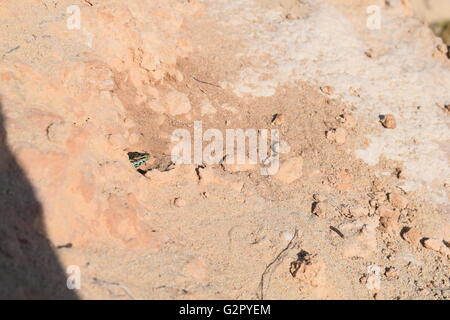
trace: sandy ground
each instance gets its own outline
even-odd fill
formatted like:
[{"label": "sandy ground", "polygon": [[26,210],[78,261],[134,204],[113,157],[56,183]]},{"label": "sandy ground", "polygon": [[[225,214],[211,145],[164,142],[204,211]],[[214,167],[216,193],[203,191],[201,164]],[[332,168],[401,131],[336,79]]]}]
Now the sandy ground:
[{"label": "sandy ground", "polygon": [[[0,239],[0,273],[13,276],[0,276],[1,298],[161,299],[448,299],[450,294],[450,196],[449,144],[450,64],[445,47],[421,19],[441,19],[425,1],[408,6],[406,1],[313,1],[267,0],[137,1],[75,1],[81,9],[81,29],[66,30],[67,10],[73,1],[27,1],[0,6],[1,23],[7,27],[0,31],[2,120],[1,196],[5,201]],[[173,130],[185,129],[194,134],[194,121],[202,120],[203,131],[232,129],[279,130],[282,143],[280,173],[267,176],[260,174],[262,165],[174,164],[170,158]],[[368,30],[366,8],[375,2],[382,10],[381,30]],[[127,152],[149,152],[150,160],[136,170],[129,162]],[[74,266],[81,273],[81,289],[67,291],[66,280]],[[380,123],[380,115],[391,115],[396,123]],[[411,9],[419,9],[420,19]]]}]

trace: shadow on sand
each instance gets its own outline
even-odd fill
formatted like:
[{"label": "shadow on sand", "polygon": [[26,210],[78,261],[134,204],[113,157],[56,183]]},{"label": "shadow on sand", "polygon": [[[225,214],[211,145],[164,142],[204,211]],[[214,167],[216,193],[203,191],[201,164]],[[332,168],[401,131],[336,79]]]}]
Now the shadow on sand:
[{"label": "shadow on sand", "polygon": [[3,115],[3,107],[0,100],[0,241],[0,299],[77,299],[77,294],[66,287],[67,276],[54,251],[55,249],[46,237],[41,203],[38,201],[32,186],[7,146],[7,137]]}]

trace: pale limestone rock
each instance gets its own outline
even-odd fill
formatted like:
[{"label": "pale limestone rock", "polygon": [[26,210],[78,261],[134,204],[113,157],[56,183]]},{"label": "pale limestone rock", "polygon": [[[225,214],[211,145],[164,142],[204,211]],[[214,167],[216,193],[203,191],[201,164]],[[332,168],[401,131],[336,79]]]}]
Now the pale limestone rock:
[{"label": "pale limestone rock", "polygon": [[286,141],[282,140],[278,142],[276,142],[272,145],[271,149],[274,153],[275,154],[287,154],[291,151],[291,147],[290,146]]},{"label": "pale limestone rock", "polygon": [[287,160],[282,163],[278,172],[273,176],[276,180],[282,183],[289,184],[301,178],[303,173],[303,158],[299,157],[294,157],[296,158],[291,158]]},{"label": "pale limestone rock", "polygon": [[203,116],[209,114],[213,114],[217,112],[217,111],[208,99],[204,99],[201,103],[201,115]]},{"label": "pale limestone rock", "polygon": [[191,110],[191,104],[189,98],[184,94],[180,92],[173,90],[172,89],[165,97],[165,101],[166,111],[169,115],[173,116],[182,115],[190,112]]}]

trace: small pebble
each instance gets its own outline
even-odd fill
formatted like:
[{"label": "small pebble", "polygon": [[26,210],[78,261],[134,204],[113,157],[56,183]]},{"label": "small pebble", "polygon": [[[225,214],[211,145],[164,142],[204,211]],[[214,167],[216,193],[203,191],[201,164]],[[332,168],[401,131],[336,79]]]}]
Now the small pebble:
[{"label": "small pebble", "polygon": [[399,277],[398,271],[394,268],[396,267],[389,267],[385,269],[385,276],[388,278],[395,279]]},{"label": "small pebble", "polygon": [[272,151],[273,151],[277,154],[287,154],[291,151],[291,147],[290,146],[286,141],[282,140],[278,142],[275,142],[272,146]]},{"label": "small pebble", "polygon": [[391,114],[387,114],[389,115],[383,115],[380,121],[383,126],[388,129],[395,129],[396,127],[396,122],[395,117]]},{"label": "small pebble", "polygon": [[422,240],[422,243],[425,248],[447,255],[450,257],[450,249],[447,247],[446,246],[443,241],[437,239],[431,238],[426,238]]},{"label": "small pebble", "polygon": [[177,207],[184,207],[186,205],[186,201],[180,198],[175,198],[173,203],[175,203],[173,204]]},{"label": "small pebble", "polygon": [[342,128],[337,128],[326,132],[326,137],[329,141],[334,142],[339,145],[341,145],[345,143],[346,141],[347,133],[346,129]]},{"label": "small pebble", "polygon": [[408,202],[406,198],[401,195],[397,193],[389,193],[388,195],[388,199],[392,206],[399,209],[403,209],[407,207]]},{"label": "small pebble", "polygon": [[285,231],[281,233],[281,237],[286,241],[291,241],[293,239],[294,235],[292,233]]},{"label": "small pebble", "polygon": [[324,86],[320,87],[320,90],[324,93],[328,95],[333,94],[335,90],[332,86]]},{"label": "small pebble", "polygon": [[317,216],[321,218],[324,218],[336,216],[336,211],[325,201],[321,202],[314,202],[312,206],[312,213]]},{"label": "small pebble", "polygon": [[274,116],[273,114],[272,120],[272,124],[274,125],[278,125],[276,126],[283,124],[285,121],[285,116],[282,114],[276,114]]},{"label": "small pebble", "polygon": [[411,227],[412,228],[407,228],[403,230],[402,229],[401,235],[403,239],[412,244],[418,244],[422,238],[422,237],[417,228]]}]

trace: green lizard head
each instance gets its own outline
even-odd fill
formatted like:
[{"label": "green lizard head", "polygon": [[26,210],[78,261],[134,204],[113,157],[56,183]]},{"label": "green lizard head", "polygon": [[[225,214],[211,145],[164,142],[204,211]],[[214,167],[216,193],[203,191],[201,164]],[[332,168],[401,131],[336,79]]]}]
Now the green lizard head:
[{"label": "green lizard head", "polygon": [[144,153],[136,152],[129,152],[128,154],[129,160],[133,165],[136,169],[137,168],[144,164],[149,160],[150,156],[150,154],[145,152]]}]

